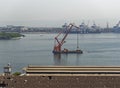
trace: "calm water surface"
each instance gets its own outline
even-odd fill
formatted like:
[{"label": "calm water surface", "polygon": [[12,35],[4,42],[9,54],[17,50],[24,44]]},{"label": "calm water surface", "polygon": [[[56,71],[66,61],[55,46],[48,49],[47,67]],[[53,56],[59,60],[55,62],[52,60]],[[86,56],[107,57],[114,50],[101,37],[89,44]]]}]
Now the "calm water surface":
[{"label": "calm water surface", "polygon": [[[0,40],[0,72],[3,72],[3,68],[7,63],[11,63],[13,68],[13,71],[21,71],[22,68],[28,65],[57,65],[76,66],[120,66],[120,34],[80,34],[79,37],[79,46],[83,51],[85,53],[78,55],[80,54],[69,54],[53,55],[52,51],[53,49],[54,41],[54,37],[58,34],[24,34],[27,36],[19,40]],[[71,50],[72,50],[76,49],[77,39],[76,41],[77,37],[75,34],[71,34],[67,37],[66,42],[63,47],[67,48]]]}]

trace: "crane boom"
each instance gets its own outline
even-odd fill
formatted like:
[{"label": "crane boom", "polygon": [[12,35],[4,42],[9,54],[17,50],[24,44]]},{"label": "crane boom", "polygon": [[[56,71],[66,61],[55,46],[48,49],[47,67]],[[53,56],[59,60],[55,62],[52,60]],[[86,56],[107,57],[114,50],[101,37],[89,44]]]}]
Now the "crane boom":
[{"label": "crane boom", "polygon": [[67,27],[67,31],[65,35],[61,41],[57,39],[59,38],[58,37],[62,34],[60,33],[55,37],[55,41],[56,41],[58,42],[57,43],[56,45],[56,42],[55,43],[54,48],[54,50],[52,51],[59,52],[61,51],[61,47],[64,43],[64,41],[66,38],[71,29],[72,29],[73,25],[74,24],[69,24]]},{"label": "crane boom", "polygon": [[63,45],[64,41],[69,33],[73,26],[73,24],[69,24],[68,28],[69,27],[69,29],[67,29],[67,31],[61,42],[61,45]]}]

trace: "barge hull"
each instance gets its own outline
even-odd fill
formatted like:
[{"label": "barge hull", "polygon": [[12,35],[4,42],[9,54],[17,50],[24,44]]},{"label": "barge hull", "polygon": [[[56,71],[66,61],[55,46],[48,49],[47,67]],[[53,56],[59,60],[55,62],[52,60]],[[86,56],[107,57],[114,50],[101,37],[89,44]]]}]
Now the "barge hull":
[{"label": "barge hull", "polygon": [[82,54],[84,52],[81,50],[79,51],[66,51],[68,52],[64,51],[59,51],[61,52],[57,51],[53,51],[54,54]]}]

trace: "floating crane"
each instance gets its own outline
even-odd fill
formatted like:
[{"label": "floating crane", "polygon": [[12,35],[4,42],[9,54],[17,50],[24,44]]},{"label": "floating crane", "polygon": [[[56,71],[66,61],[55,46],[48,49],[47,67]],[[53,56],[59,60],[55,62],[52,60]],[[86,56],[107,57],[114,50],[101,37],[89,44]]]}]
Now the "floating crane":
[{"label": "floating crane", "polygon": [[[79,27],[75,26],[75,25],[70,23],[67,27],[66,25],[66,31],[64,36],[61,41],[60,39],[59,41],[58,37],[63,33],[61,31],[55,38],[55,42],[53,52],[55,54],[67,53],[65,54],[72,53],[77,53],[82,54],[84,52],[82,50],[78,49],[79,47],[77,45],[77,50],[72,51],[68,51],[70,50],[64,48],[64,50],[61,49],[63,44],[65,43],[65,40],[68,35],[69,34],[71,29],[73,28],[71,27],[75,27],[79,29]],[[77,39],[78,39],[78,38],[77,37]]]}]

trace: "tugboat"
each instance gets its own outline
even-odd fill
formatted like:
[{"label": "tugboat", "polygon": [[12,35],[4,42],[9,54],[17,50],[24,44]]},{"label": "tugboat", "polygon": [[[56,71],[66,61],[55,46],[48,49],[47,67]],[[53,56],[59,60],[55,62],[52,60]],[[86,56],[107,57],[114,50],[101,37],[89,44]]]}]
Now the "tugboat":
[{"label": "tugboat", "polygon": [[71,53],[76,54],[82,54],[83,52],[83,51],[79,49],[78,42],[79,44],[78,39],[78,33],[77,36],[77,49],[75,50],[69,50],[65,48],[64,49],[64,50],[61,49],[63,44],[65,43],[65,40],[68,35],[70,32],[72,28],[72,27],[76,27],[78,29],[80,28],[76,26],[75,25],[70,23],[67,27],[66,25],[66,31],[64,32],[65,34],[63,38],[61,39],[63,40],[59,40],[58,38],[62,33],[61,31],[55,38],[55,40],[53,52],[55,54],[70,54],[68,53],[73,54]]}]

